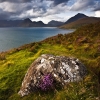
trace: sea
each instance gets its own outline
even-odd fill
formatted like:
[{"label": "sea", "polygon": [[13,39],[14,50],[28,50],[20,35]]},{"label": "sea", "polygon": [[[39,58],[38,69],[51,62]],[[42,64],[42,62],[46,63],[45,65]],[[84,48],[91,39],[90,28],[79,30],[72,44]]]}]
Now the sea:
[{"label": "sea", "polygon": [[72,32],[75,30],[68,29],[70,30],[61,29],[54,27],[23,27],[25,28],[19,27],[11,27],[9,28],[0,28],[0,52],[6,51],[11,49],[16,48],[25,44],[31,43],[34,42],[40,41],[46,38],[57,35],[58,34],[67,34]]}]

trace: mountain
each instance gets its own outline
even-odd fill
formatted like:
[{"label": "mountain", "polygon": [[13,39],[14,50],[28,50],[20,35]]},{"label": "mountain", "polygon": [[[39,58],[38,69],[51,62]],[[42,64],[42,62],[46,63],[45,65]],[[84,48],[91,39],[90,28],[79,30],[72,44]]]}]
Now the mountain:
[{"label": "mountain", "polygon": [[19,27],[20,26],[21,27],[28,27],[32,26],[32,21],[28,18],[24,20],[20,23]]},{"label": "mountain", "polygon": [[80,27],[88,24],[95,23],[99,21],[100,21],[100,18],[94,17],[83,17],[85,18],[81,18],[73,22],[60,26],[60,28],[68,29],[72,29]]},{"label": "mountain", "polygon": [[24,20],[23,21],[20,25],[20,27],[45,27],[46,26],[42,21],[34,22],[33,22],[28,18]]},{"label": "mountain", "polygon": [[75,21],[81,18],[87,17],[89,16],[84,15],[86,14],[79,13],[77,14],[66,21],[64,24],[67,24]]},{"label": "mountain", "polygon": [[34,22],[32,23],[32,27],[45,27],[47,25],[45,24],[41,21],[37,21],[39,22]]},{"label": "mountain", "polygon": [[32,22],[29,18],[27,18],[23,20],[0,20],[0,27],[58,27],[64,24],[67,24],[77,20],[84,17],[88,17],[86,15],[79,13],[78,14],[72,17],[66,22],[65,23],[63,22],[53,20],[51,21],[47,24],[45,24],[41,21],[36,22]]},{"label": "mountain", "polygon": [[47,25],[45,24],[41,21],[36,22],[32,22],[29,18],[27,18],[23,20],[0,20],[0,27],[45,27]]},{"label": "mountain", "polygon": [[64,24],[64,22],[62,22],[53,20],[49,22],[48,25],[50,27],[56,27],[60,26]]},{"label": "mountain", "polygon": [[23,20],[0,20],[0,27],[18,27]]}]

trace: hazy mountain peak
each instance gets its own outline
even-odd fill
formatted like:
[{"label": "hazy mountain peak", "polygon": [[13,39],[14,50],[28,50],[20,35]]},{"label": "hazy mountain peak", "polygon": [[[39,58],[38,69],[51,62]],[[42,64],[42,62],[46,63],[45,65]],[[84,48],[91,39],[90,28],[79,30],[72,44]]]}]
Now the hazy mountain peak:
[{"label": "hazy mountain peak", "polygon": [[55,27],[59,26],[63,24],[64,23],[59,21],[53,20],[52,20],[47,24],[50,26]]},{"label": "hazy mountain peak", "polygon": [[27,23],[31,22],[29,23],[33,22],[28,18],[27,18],[23,21],[25,22],[29,22]]}]

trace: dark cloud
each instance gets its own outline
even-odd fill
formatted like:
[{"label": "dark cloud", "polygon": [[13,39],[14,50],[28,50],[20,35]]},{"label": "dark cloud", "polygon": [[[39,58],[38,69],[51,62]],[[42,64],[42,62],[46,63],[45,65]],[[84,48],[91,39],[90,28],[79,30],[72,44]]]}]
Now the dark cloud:
[{"label": "dark cloud", "polygon": [[0,20],[10,19],[10,16],[13,14],[11,13],[7,13],[9,12],[3,11],[1,8],[0,10]]},{"label": "dark cloud", "polygon": [[97,1],[95,6],[93,10],[94,11],[100,11],[100,1]]},{"label": "dark cloud", "polygon": [[94,1],[92,0],[78,0],[72,5],[71,10],[74,11],[78,11],[85,10],[94,5]]},{"label": "dark cloud", "polygon": [[[53,1],[53,6],[55,6],[62,3],[66,3],[65,4],[69,1],[71,0],[47,0],[45,1]],[[44,1],[46,0],[44,0],[40,0],[41,2]]]},{"label": "dark cloud", "polygon": [[[31,18],[35,18],[42,17],[51,16],[62,13],[63,12],[67,10],[70,11],[80,11],[85,10],[96,11],[100,10],[100,0],[0,0],[0,19],[9,19],[20,18],[18,19],[29,18],[27,17]],[[72,5],[69,5],[69,1],[73,2],[72,3]]]},{"label": "dark cloud", "polygon": [[66,3],[65,4],[69,1],[71,0],[40,0],[41,2],[46,1],[53,1],[53,5],[55,6],[62,3]]},{"label": "dark cloud", "polygon": [[18,3],[22,3],[31,2],[33,0],[0,0],[0,2],[7,2]]},{"label": "dark cloud", "polygon": [[70,10],[75,11],[89,10],[94,11],[100,10],[100,0],[77,0],[72,6]]},{"label": "dark cloud", "polygon": [[44,7],[33,7],[33,12],[37,12],[41,10],[42,11],[45,13],[46,13],[47,9]]},{"label": "dark cloud", "polygon": [[[23,3],[25,4],[21,3],[13,3],[13,4],[9,2],[9,3],[4,4],[6,3],[1,4],[0,7],[2,5],[3,8],[0,8],[0,20],[7,19],[15,19],[19,17],[19,16],[27,11],[32,9],[33,7],[31,3]],[[24,16],[23,15],[23,17],[24,17]]]},{"label": "dark cloud", "polygon": [[62,3],[66,3],[70,0],[51,0],[54,1],[54,5],[57,5]]},{"label": "dark cloud", "polygon": [[100,11],[100,7],[98,7],[93,10],[94,11]]},{"label": "dark cloud", "polygon": [[[17,13],[8,12],[4,11],[5,12],[1,12],[0,15],[0,20],[7,20],[12,19],[13,16],[17,16],[19,14]],[[14,18],[13,17],[13,19],[14,19]]]}]

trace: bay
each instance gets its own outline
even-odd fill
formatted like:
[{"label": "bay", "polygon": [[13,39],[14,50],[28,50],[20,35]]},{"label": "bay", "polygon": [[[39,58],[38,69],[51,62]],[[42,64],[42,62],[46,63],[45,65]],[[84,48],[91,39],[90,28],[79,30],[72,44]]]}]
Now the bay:
[{"label": "bay", "polygon": [[41,41],[42,40],[48,37],[50,37],[61,33],[63,34],[67,33],[65,34],[73,32],[75,30],[69,30],[59,29],[55,27],[32,27],[26,28],[14,27],[16,28],[12,27],[10,28],[0,28],[0,52],[10,50],[10,49],[19,47],[19,46],[33,42]]}]

